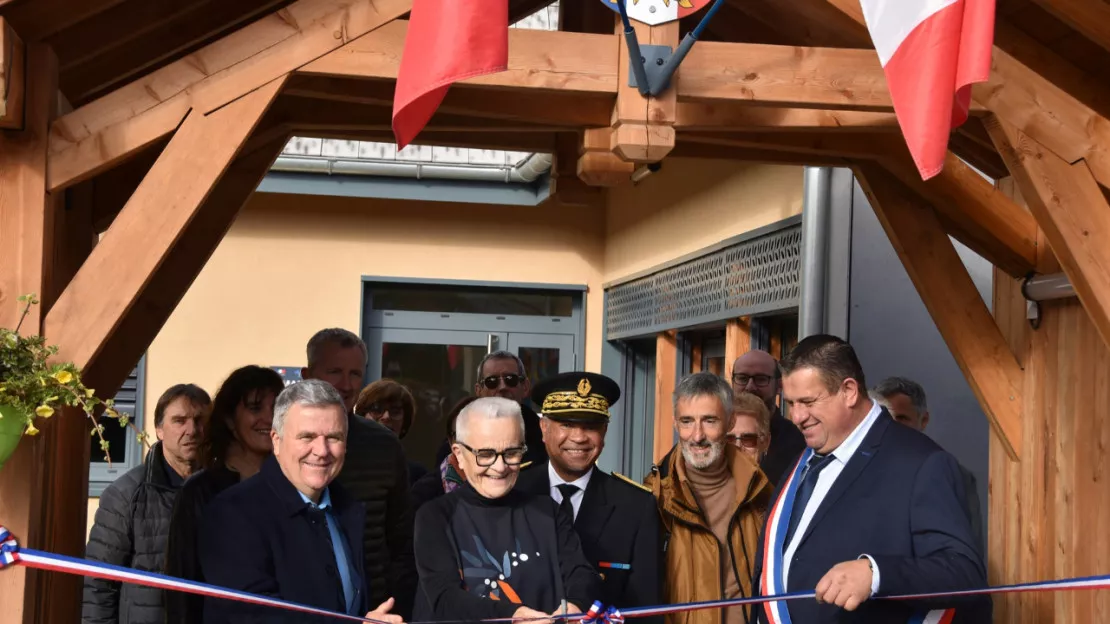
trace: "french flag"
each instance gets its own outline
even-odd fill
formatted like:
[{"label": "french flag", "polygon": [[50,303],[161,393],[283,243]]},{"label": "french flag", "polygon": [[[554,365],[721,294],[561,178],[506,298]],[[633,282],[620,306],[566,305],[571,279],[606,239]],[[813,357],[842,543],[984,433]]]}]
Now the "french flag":
[{"label": "french flag", "polygon": [[967,120],[971,101],[971,85],[989,80],[995,16],[995,0],[860,0],[866,23],[884,70],[896,115],[913,159],[923,179],[932,178],[942,171],[950,132]]}]

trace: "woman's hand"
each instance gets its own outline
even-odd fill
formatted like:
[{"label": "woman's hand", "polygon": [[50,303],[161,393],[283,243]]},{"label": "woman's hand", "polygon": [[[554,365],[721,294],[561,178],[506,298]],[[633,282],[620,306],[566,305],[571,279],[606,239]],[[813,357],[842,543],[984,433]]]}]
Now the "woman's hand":
[{"label": "woman's hand", "polygon": [[553,624],[550,615],[521,605],[514,613],[512,618],[517,619],[525,619],[530,620],[530,624]]},{"label": "woman's hand", "polygon": [[370,619],[391,624],[403,624],[403,620],[400,615],[390,614],[389,611],[394,607],[394,598],[389,598],[375,609],[364,616],[366,619]]}]

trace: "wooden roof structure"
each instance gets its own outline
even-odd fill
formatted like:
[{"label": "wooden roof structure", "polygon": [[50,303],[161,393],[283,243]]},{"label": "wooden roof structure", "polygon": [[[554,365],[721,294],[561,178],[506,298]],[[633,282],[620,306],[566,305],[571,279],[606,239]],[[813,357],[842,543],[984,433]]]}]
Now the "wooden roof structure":
[{"label": "wooden roof structure", "polygon": [[[596,203],[606,186],[626,183],[635,167],[674,156],[853,167],[941,333],[987,413],[999,453],[1013,463],[1039,451],[1023,447],[1024,371],[948,240],[953,235],[1016,279],[1059,261],[1103,342],[1110,338],[1110,234],[1110,120],[1110,5],[1102,0],[999,0],[992,80],[974,88],[973,118],[953,134],[945,172],[922,183],[905,148],[858,0],[728,0],[662,95],[646,99],[628,85],[627,55],[612,12],[595,0],[563,0],[560,32],[510,30],[510,70],[455,85],[418,143],[555,153],[555,198],[562,203]],[[82,368],[91,387],[117,388],[174,309],[291,133],[389,142],[392,96],[411,0],[0,0],[0,181],[0,324],[14,320],[20,293],[41,292],[44,312],[29,324]],[[62,553],[82,553],[88,444],[83,422],[56,418],[33,443],[24,444],[0,475],[0,504],[6,524],[28,544]],[[0,622],[72,622],[81,580],[17,571],[0,575]],[[675,46],[701,14],[684,21],[637,29],[640,43]],[[549,4],[549,0],[509,0],[513,21]],[[1017,193],[997,189],[971,167],[997,178],[1012,176]]]}]

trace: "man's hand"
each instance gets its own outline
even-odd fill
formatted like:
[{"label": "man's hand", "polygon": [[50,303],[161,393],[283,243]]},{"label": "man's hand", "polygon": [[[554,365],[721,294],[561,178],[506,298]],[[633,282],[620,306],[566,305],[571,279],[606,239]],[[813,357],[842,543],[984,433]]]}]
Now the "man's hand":
[{"label": "man's hand", "polygon": [[550,614],[554,618],[564,617],[570,615],[583,613],[577,605],[568,602],[564,600],[557,609]]},{"label": "man's hand", "polygon": [[838,564],[828,571],[816,586],[816,595],[818,603],[827,603],[834,604],[848,611],[853,611],[871,596],[872,571],[868,559],[860,559]]},{"label": "man's hand", "polygon": [[389,598],[375,609],[364,616],[366,619],[370,619],[391,624],[403,624],[403,620],[400,615],[390,614],[389,611],[394,607],[394,598]]},{"label": "man's hand", "polygon": [[522,619],[529,620],[529,624],[552,624],[551,615],[527,607],[521,606],[514,612],[513,617],[515,619]]}]

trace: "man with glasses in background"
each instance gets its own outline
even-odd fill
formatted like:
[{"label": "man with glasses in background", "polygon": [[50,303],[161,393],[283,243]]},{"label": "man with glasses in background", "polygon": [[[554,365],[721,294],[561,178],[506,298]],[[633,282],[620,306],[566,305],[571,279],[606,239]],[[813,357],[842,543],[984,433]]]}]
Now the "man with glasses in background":
[{"label": "man with glasses in background", "polygon": [[776,401],[780,391],[781,375],[776,361],[768,352],[760,350],[752,350],[742,355],[734,361],[732,372],[732,386],[734,393],[738,395],[744,392],[752,393],[762,399],[770,414],[770,443],[760,463],[760,467],[772,483],[777,485],[783,476],[793,465],[805,448],[805,439],[795,425],[783,417]]},{"label": "man with glasses in background", "polygon": [[479,398],[492,397],[499,397],[512,400],[520,404],[525,427],[525,443],[528,449],[523,462],[542,462],[548,459],[538,415],[529,404],[529,395],[531,387],[523,362],[517,355],[505,350],[499,350],[487,354],[478,365],[475,393]]}]

